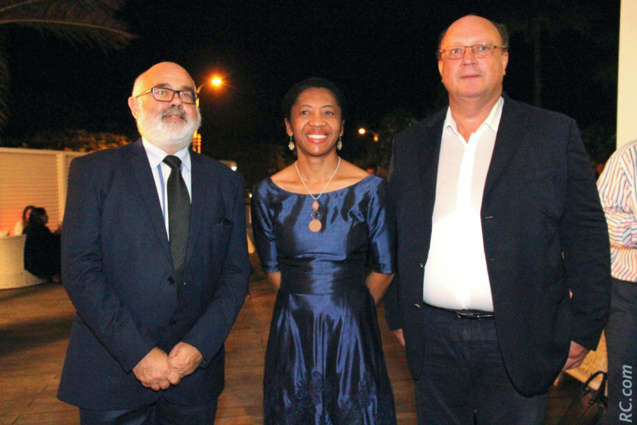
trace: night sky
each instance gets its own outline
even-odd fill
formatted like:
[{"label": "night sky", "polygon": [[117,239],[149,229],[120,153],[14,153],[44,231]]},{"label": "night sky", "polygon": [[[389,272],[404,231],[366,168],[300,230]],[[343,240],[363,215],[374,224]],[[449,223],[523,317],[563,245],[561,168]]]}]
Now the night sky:
[{"label": "night sky", "polygon": [[[287,144],[279,104],[289,86],[309,76],[321,76],[332,80],[343,89],[351,105],[344,143],[357,143],[355,131],[360,125],[374,129],[385,114],[407,109],[420,118],[436,110],[445,101],[435,55],[439,33],[454,20],[471,12],[516,27],[529,13],[529,1],[394,1],[390,2],[200,1],[153,1],[129,0],[119,16],[137,38],[120,51],[74,46],[44,31],[12,27],[5,35],[4,45],[12,78],[10,88],[10,118],[1,138],[17,138],[43,130],[81,129],[119,133],[133,139],[138,136],[127,103],[135,77],[156,62],[168,60],[184,65],[199,85],[215,72],[225,75],[228,86],[219,91],[203,88],[201,95],[203,150],[222,157],[218,150],[211,150],[210,143],[216,146],[270,143]],[[619,1],[580,0],[576,1],[537,1],[540,11],[551,19],[550,30],[542,32],[542,53],[543,107],[575,117],[582,128],[593,125],[615,126],[617,49],[619,24]],[[532,50],[522,31],[512,31],[509,63],[504,90],[514,99],[532,102]]]}]

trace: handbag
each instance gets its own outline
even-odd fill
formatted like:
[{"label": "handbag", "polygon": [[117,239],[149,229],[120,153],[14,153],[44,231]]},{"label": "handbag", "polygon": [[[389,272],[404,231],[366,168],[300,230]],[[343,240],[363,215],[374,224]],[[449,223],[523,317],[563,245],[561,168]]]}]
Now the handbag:
[{"label": "handbag", "polygon": [[[595,425],[599,424],[608,406],[608,399],[605,393],[607,382],[607,374],[601,370],[592,375],[584,384],[579,394],[574,398],[565,414],[560,420],[558,425]],[[589,384],[599,375],[603,375],[602,380],[597,390],[590,389]]]}]

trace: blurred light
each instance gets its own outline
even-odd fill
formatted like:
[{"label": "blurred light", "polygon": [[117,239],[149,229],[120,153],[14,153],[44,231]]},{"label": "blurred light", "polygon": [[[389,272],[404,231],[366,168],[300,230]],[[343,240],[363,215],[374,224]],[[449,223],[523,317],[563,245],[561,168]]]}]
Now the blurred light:
[{"label": "blurred light", "polygon": [[223,82],[223,80],[219,77],[214,77],[211,81],[212,85],[217,87],[220,86]]},{"label": "blurred light", "polygon": [[[373,140],[374,142],[378,142],[379,140],[379,135],[377,132],[369,130],[373,136]],[[368,131],[368,130],[362,127],[360,129],[359,127],[358,133],[362,136],[364,136]]]},{"label": "blurred light", "polygon": [[234,171],[236,171],[238,167],[238,165],[236,161],[230,160],[220,160],[220,162],[224,164]]}]

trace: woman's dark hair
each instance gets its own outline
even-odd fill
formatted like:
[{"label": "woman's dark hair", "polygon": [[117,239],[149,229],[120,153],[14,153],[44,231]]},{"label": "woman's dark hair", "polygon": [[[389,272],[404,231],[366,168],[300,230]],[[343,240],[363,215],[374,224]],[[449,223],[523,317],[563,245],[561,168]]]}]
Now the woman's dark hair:
[{"label": "woman's dark hair", "polygon": [[31,226],[36,225],[45,224],[45,221],[44,216],[47,214],[45,209],[40,207],[33,207],[31,210],[30,217],[29,215],[28,225]]},{"label": "woman's dark hair", "polygon": [[23,225],[26,225],[28,223],[29,219],[30,211],[34,209],[35,208],[33,205],[29,205],[25,207],[22,214],[22,221]]},{"label": "woman's dark hair", "polygon": [[347,106],[345,98],[340,89],[332,82],[323,78],[316,77],[312,77],[296,84],[287,92],[282,102],[282,114],[286,119],[291,120],[291,109],[297,101],[300,94],[307,89],[312,88],[323,88],[329,90],[334,96],[341,110],[341,116],[343,121],[345,120],[347,113]]}]

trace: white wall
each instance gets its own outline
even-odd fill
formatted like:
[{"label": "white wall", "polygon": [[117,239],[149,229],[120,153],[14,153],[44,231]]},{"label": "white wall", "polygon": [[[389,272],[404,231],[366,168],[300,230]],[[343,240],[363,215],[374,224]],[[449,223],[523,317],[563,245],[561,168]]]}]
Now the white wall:
[{"label": "white wall", "polygon": [[637,0],[621,0],[619,55],[617,130],[617,148],[629,142],[637,139]]},{"label": "white wall", "polygon": [[5,230],[12,232],[15,223],[20,220],[23,209],[28,205],[45,208],[49,217],[49,226],[53,231],[62,222],[66,198],[68,171],[71,159],[85,154],[74,152],[12,148],[0,148],[0,231]]}]

